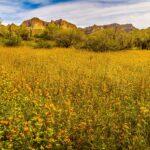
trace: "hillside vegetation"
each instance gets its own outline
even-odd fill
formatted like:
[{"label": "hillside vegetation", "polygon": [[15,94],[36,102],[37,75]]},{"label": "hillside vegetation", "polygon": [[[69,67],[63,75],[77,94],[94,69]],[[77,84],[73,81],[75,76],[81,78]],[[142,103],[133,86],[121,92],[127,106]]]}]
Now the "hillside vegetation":
[{"label": "hillside vegetation", "polygon": [[117,52],[97,53],[86,51],[76,50],[72,48],[69,49],[55,48],[49,51],[45,50],[37,50],[25,47],[19,48],[0,48],[0,148],[5,149],[82,149],[104,149],[108,150],[135,149],[148,150],[150,147],[150,79],[150,51],[127,51]]},{"label": "hillside vegetation", "polygon": [[86,49],[94,51],[112,51],[132,49],[145,49],[150,50],[150,28],[141,30],[137,29],[133,25],[129,24],[121,25],[117,24],[113,24],[101,26],[95,25],[89,27],[83,28],[79,28],[75,25],[66,21],[61,19],[59,20],[48,22],[43,21],[38,18],[32,18],[32,19],[25,21],[19,26],[13,24],[6,26],[0,25],[0,41],[1,45],[10,46],[28,45],[37,48],[42,48],[63,47],[68,48],[73,47],[79,49]]}]

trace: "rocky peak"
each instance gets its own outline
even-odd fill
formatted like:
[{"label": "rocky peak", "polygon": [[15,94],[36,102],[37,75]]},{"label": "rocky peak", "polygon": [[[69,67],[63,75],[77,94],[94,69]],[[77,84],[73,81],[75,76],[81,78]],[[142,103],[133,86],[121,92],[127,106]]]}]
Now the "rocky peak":
[{"label": "rocky peak", "polygon": [[126,31],[127,32],[129,32],[136,29],[132,24],[122,24],[122,25],[115,23],[112,24],[104,25],[97,26],[99,25],[95,25],[88,27],[84,28],[84,30],[86,34],[90,34],[98,30],[103,29],[115,28],[116,29],[122,29]]},{"label": "rocky peak", "polygon": [[105,29],[110,28],[122,29],[125,30],[127,32],[129,32],[135,29],[137,29],[131,24],[121,24],[113,23],[115,24],[104,25],[103,28],[107,28]]},{"label": "rocky peak", "polygon": [[49,23],[47,22],[46,22],[38,18],[35,17],[29,20],[24,21],[21,25],[28,27],[36,28],[37,29],[41,29],[45,28],[45,26]]},{"label": "rocky peak", "polygon": [[59,26],[60,27],[65,29],[66,27],[66,29],[69,28],[77,28],[76,25],[73,24],[68,22],[65,20],[61,19],[54,21],[52,20],[51,22],[47,22],[35,17],[29,20],[24,21],[21,25],[24,26],[28,27],[32,27],[34,29],[43,29],[49,24],[53,23]]},{"label": "rocky peak", "polygon": [[123,25],[122,25],[125,30],[125,31],[129,32],[136,29],[132,24],[125,24]]},{"label": "rocky peak", "polygon": [[90,34],[97,31],[98,30],[102,29],[102,26],[100,26],[93,24],[95,25],[87,27],[84,29],[86,34]]},{"label": "rocky peak", "polygon": [[77,28],[76,25],[75,25],[71,23],[66,21],[67,20],[60,19],[55,21],[52,20],[51,23],[53,23],[59,26],[60,27],[65,29],[70,28],[75,28],[76,29]]}]

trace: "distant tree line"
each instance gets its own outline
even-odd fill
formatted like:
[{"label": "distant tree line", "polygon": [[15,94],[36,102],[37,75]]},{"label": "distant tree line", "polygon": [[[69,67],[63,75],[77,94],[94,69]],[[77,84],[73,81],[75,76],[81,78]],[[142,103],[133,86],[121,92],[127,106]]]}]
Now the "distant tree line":
[{"label": "distant tree line", "polygon": [[7,46],[17,46],[23,43],[29,43],[36,48],[44,48],[61,47],[70,48],[68,47],[73,47],[81,49],[87,49],[92,50],[97,52],[100,51],[113,51],[131,49],[145,49],[149,50],[150,48],[150,29],[136,30],[129,32],[124,31],[126,30],[114,28],[105,29],[101,29],[95,32],[90,34],[86,34],[82,29],[70,29],[72,28],[64,29],[54,24],[49,24],[45,29],[41,30],[37,30],[23,26],[21,26],[11,25],[6,27],[2,25],[0,27],[0,38],[1,44],[3,44]]}]

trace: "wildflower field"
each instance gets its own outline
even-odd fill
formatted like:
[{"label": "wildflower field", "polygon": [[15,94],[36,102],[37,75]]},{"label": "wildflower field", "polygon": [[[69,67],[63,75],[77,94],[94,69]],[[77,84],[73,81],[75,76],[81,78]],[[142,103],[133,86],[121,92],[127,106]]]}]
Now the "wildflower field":
[{"label": "wildflower field", "polygon": [[0,47],[0,149],[31,150],[38,149],[36,150],[48,149],[61,150],[66,149],[70,150],[74,149],[81,150],[123,150],[127,149],[136,150],[150,150],[150,51],[128,51],[99,53],[89,52],[80,50],[56,48],[49,50],[44,50],[32,49],[27,47],[13,48]]}]

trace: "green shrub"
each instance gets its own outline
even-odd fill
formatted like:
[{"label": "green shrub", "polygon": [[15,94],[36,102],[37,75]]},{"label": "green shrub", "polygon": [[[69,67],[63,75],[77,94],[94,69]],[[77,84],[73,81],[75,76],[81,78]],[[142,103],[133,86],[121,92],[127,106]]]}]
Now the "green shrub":
[{"label": "green shrub", "polygon": [[19,46],[20,45],[22,40],[20,36],[14,35],[12,36],[11,36],[4,40],[5,41],[4,44],[6,46]]},{"label": "green shrub", "polygon": [[130,37],[131,38],[129,34],[124,31],[120,30],[110,29],[105,29],[103,30],[99,30],[99,31],[92,34],[88,36],[88,37],[85,43],[84,48],[90,49],[94,51],[106,51],[110,50],[113,51],[126,49],[131,47],[131,41]]},{"label": "green shrub", "polygon": [[36,36],[39,38],[45,39],[48,40],[55,40],[58,35],[59,34],[61,30],[57,25],[53,24],[49,24],[43,32],[42,34]]},{"label": "green shrub", "polygon": [[34,48],[52,48],[53,46],[50,42],[42,40],[37,40],[35,44]]},{"label": "green shrub", "polygon": [[81,47],[84,41],[85,36],[84,36],[83,32],[82,32],[78,30],[72,29],[67,29],[69,30],[65,30],[61,32],[60,33],[59,35],[56,39],[57,45],[61,47],[65,47],[66,48],[71,47],[71,46],[80,48],[80,45]]}]

